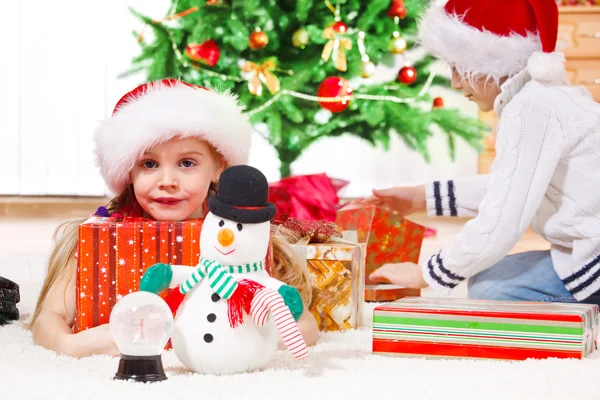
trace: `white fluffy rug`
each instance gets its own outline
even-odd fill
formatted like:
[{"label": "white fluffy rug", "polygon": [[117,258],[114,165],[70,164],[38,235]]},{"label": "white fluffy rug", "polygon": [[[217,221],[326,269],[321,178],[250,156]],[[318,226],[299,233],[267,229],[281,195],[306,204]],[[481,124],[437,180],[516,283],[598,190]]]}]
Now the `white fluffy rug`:
[{"label": "white fluffy rug", "polygon": [[[105,400],[128,399],[160,400],[181,399],[309,399],[436,399],[533,399],[600,398],[600,356],[598,352],[587,360],[531,360],[520,362],[409,359],[374,356],[370,354],[370,326],[355,332],[324,334],[318,345],[312,348],[309,359],[303,363],[295,360],[285,352],[280,352],[267,369],[259,372],[223,377],[196,375],[185,370],[172,352],[165,353],[163,359],[169,380],[160,383],[142,384],[111,380],[118,366],[118,358],[101,356],[84,359],[71,359],[33,345],[30,333],[17,325],[0,327],[0,399],[100,399]],[[371,318],[372,307],[366,307],[367,321]]]}]

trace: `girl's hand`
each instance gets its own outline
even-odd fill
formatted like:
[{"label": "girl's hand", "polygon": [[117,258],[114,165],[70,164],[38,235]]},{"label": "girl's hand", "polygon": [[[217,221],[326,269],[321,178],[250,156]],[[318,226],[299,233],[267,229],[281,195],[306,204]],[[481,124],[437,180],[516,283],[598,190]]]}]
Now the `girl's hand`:
[{"label": "girl's hand", "polygon": [[389,264],[384,265],[369,276],[369,280],[374,283],[389,283],[409,288],[419,289],[426,288],[428,285],[424,279],[421,267],[417,264],[406,262],[405,263]]},{"label": "girl's hand", "polygon": [[107,323],[91,329],[90,330],[97,329],[98,340],[98,344],[102,353],[114,356],[119,356],[120,352],[112,335],[109,324]]},{"label": "girl's hand", "polygon": [[114,340],[108,324],[104,324],[99,326],[91,328],[76,334],[65,335],[65,344],[62,352],[73,357],[84,357],[92,355],[104,355],[119,356],[120,352]]},{"label": "girl's hand", "polygon": [[412,187],[397,187],[381,190],[373,189],[373,195],[363,200],[363,202],[396,212],[402,216],[408,215],[420,211],[425,211],[427,206],[426,199],[426,194],[425,185]]}]

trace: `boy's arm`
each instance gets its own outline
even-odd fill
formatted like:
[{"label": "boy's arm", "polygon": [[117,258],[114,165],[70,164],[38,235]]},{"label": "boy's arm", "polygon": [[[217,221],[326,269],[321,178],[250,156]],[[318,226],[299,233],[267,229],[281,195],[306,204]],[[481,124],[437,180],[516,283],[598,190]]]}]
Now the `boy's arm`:
[{"label": "boy's arm", "polygon": [[486,174],[452,180],[431,182],[426,184],[426,192],[427,212],[429,217],[440,216],[474,217],[477,215],[479,206],[486,192],[490,179],[490,175]]},{"label": "boy's arm", "polygon": [[568,121],[559,120],[555,110],[538,103],[528,102],[524,100],[513,100],[504,110],[498,129],[498,153],[493,165],[486,193],[480,205],[478,216],[469,221],[457,236],[455,243],[441,250],[422,265],[423,276],[429,285],[438,290],[448,292],[463,280],[495,264],[511,250],[527,229],[541,203],[561,157],[565,139],[563,134],[569,130]]}]

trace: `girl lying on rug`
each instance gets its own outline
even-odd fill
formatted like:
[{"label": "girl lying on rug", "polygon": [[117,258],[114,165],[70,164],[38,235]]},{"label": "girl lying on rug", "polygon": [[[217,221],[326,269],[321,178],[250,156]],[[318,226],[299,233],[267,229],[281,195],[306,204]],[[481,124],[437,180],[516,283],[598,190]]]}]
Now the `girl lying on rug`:
[{"label": "girl lying on rug", "polygon": [[[120,194],[99,210],[107,214],[117,213],[123,216],[145,216],[161,221],[175,221],[203,217],[207,211],[207,199],[215,193],[221,172],[228,166],[247,164],[252,131],[246,117],[242,114],[235,98],[174,80],[165,80],[141,86],[126,94],[117,104],[111,118],[100,126],[95,133],[96,154],[105,182],[112,191]],[[76,305],[75,297],[76,249],[80,220],[66,222],[57,231],[58,241],[50,257],[48,272],[30,325],[35,343],[60,353],[78,357],[100,354],[119,354],[107,324],[74,334],[72,329]],[[317,323],[306,308],[311,298],[311,285],[308,272],[282,234],[272,235],[274,259],[273,276],[283,282],[298,289],[306,305],[298,323],[307,345],[315,344],[318,334]]]},{"label": "girl lying on rug", "polygon": [[[427,209],[430,215],[473,217],[457,236],[455,243],[443,249],[421,265],[386,265],[371,276],[373,280],[384,281],[415,288],[431,287],[446,293],[468,278],[469,297],[480,299],[600,303],[600,107],[583,87],[571,87],[567,82],[563,54],[555,51],[558,25],[558,12],[555,0],[449,0],[444,6],[432,5],[419,25],[421,42],[431,52],[452,66],[452,87],[461,91],[484,111],[494,110],[499,119],[495,158],[491,174],[433,183],[420,187],[375,190],[367,202],[391,208],[402,214]],[[534,251],[507,256],[529,226],[552,244],[550,251]]]}]

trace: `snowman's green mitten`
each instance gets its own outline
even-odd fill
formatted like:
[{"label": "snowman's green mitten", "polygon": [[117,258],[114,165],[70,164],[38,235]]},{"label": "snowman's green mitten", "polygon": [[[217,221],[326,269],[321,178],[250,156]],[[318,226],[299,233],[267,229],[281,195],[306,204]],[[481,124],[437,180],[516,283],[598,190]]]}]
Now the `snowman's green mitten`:
[{"label": "snowman's green mitten", "polygon": [[282,297],[285,303],[288,307],[295,321],[298,321],[304,310],[304,307],[302,299],[297,289],[293,287],[284,284],[279,288],[278,292]]},{"label": "snowman's green mitten", "polygon": [[148,291],[156,294],[160,293],[168,288],[172,280],[173,274],[172,268],[169,264],[159,263],[147,269],[140,282],[140,291]]}]

